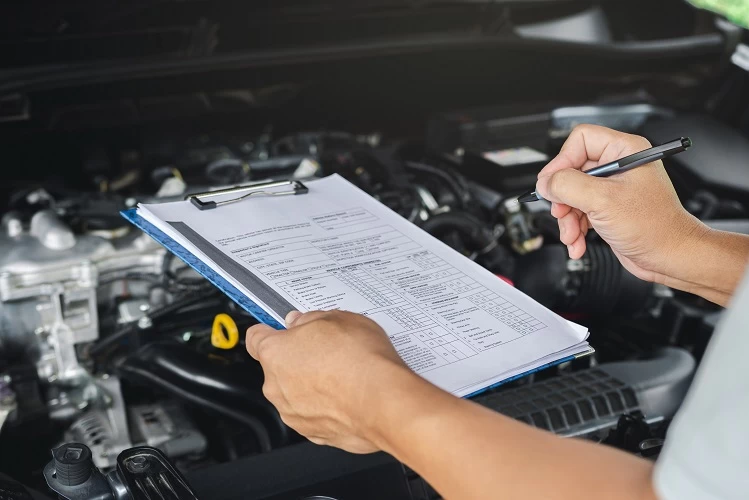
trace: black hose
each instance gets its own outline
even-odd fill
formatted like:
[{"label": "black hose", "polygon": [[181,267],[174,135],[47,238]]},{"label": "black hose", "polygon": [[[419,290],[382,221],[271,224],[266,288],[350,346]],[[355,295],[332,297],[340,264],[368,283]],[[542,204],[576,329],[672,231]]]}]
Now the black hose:
[{"label": "black hose", "polygon": [[123,364],[117,369],[124,379],[137,377],[154,385],[202,408],[207,408],[232,419],[245,425],[255,434],[261,451],[267,452],[272,450],[272,444],[269,432],[257,417],[233,409],[228,406],[212,400],[208,400],[188,390],[182,388],[159,377],[145,368]]},{"label": "black hose", "polygon": [[[128,324],[110,335],[93,343],[88,350],[89,357],[96,357],[102,354],[115,344],[128,336],[137,332],[140,328],[136,322]],[[189,295],[163,307],[149,314],[149,318],[153,322],[178,311],[184,308],[192,306],[206,300],[205,294],[199,294],[195,293]]]},{"label": "black hose", "polygon": [[490,248],[495,242],[491,230],[487,229],[485,224],[475,217],[465,212],[446,212],[432,217],[421,224],[422,229],[434,236],[438,238],[449,232],[457,232],[467,239],[473,249],[480,252],[485,249]]},{"label": "black hose", "polygon": [[170,268],[175,257],[171,252],[167,252],[162,263],[162,273],[163,285],[167,290],[198,291],[211,286],[210,282],[201,276],[187,278],[178,276],[176,272]]},{"label": "black hose", "polygon": [[499,245],[496,237],[491,227],[472,215],[465,212],[446,212],[432,217],[421,224],[422,229],[436,237],[442,239],[450,233],[458,233],[465,241],[466,247],[471,251],[475,252],[475,258],[481,265],[492,272],[507,275],[511,273],[514,267],[514,258],[503,246]]},{"label": "black hose", "polygon": [[467,192],[453,176],[443,170],[432,166],[414,162],[405,162],[406,168],[412,170],[428,173],[441,179],[445,182],[456,198],[461,207],[465,209],[465,204],[467,197]]},{"label": "black hose", "polygon": [[211,356],[205,352],[199,352],[180,342],[168,341],[157,341],[144,346],[123,360],[117,370],[125,379],[149,385],[155,384],[178,396],[232,418],[244,422],[254,430],[260,424],[268,436],[268,445],[282,445],[288,442],[289,430],[274,407],[262,394],[263,375],[259,366],[249,361],[249,357],[245,360],[233,363]]}]

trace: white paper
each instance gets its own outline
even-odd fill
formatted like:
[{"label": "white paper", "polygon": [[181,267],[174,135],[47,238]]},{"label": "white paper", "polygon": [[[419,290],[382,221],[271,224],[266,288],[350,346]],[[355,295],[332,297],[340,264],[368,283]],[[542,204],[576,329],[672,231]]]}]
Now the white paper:
[{"label": "white paper", "polygon": [[462,396],[553,361],[589,350],[586,328],[568,322],[406,220],[337,175],[308,182],[309,194],[283,197],[258,196],[202,212],[187,201],[139,206],[138,213],[194,254],[282,323],[287,310],[345,310],[367,315],[383,328],[406,363],[417,373],[446,390]]}]

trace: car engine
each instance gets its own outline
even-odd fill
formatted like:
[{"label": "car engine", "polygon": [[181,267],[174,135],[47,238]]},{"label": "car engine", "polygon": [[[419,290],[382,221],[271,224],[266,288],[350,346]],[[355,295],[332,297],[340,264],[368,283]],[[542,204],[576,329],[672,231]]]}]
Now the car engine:
[{"label": "car engine", "polygon": [[[749,124],[745,32],[674,0],[662,38],[632,27],[635,8],[615,2],[550,2],[542,10],[494,2],[415,2],[369,10],[350,7],[255,11],[245,27],[232,2],[176,2],[180,7],[90,13],[36,43],[41,47],[59,38],[91,48],[64,30],[85,31],[99,21],[113,31],[105,50],[125,54],[117,61],[69,60],[43,78],[16,59],[0,82],[3,179],[0,183],[0,498],[118,499],[427,500],[440,498],[419,475],[385,454],[356,455],[312,444],[286,426],[262,392],[263,370],[244,350],[244,331],[257,321],[187,266],[119,215],[140,203],[180,200],[191,194],[256,182],[314,179],[337,173],[384,205],[560,315],[587,327],[596,353],[513,380],[471,398],[480,405],[560,436],[593,440],[655,460],[723,310],[701,298],[641,280],[627,272],[604,241],[591,231],[583,259],[570,260],[547,202],[518,204],[515,197],[534,187],[537,173],[555,155],[576,125],[590,123],[642,135],[655,144],[689,135],[695,147],[664,162],[684,207],[712,227],[749,234]],[[389,26],[382,38],[356,44],[368,27]],[[219,38],[230,48],[214,53]],[[176,49],[167,42],[185,36]]]},{"label": "car engine", "polygon": [[[543,150],[492,145],[446,114],[433,118],[425,141],[389,140],[378,134],[359,135],[325,131],[298,133],[277,138],[268,133],[237,143],[204,146],[183,152],[190,164],[156,168],[124,196],[112,180],[98,192],[58,193],[48,188],[25,189],[11,195],[0,238],[0,348],[3,365],[2,392],[3,438],[12,442],[42,424],[50,447],[68,442],[85,444],[95,467],[105,473],[116,470],[120,453],[138,446],[154,447],[186,473],[240,459],[258,457],[294,446],[303,440],[284,425],[261,393],[262,375],[258,365],[246,355],[241,342],[225,346],[210,335],[215,316],[226,313],[241,332],[255,320],[214,290],[204,279],[118,216],[118,212],[139,202],[179,199],[192,192],[267,179],[304,179],[339,173],[396,212],[554,310],[589,327],[598,353],[474,397],[477,402],[533,425],[564,435],[600,440],[616,439],[636,453],[656,456],[666,425],[680,404],[720,311],[702,300],[636,279],[620,265],[606,244],[591,235],[588,254],[580,261],[569,260],[546,205],[529,206],[512,203],[519,191],[533,186],[533,173],[545,163],[569,132],[570,123],[590,120],[590,106],[550,110],[549,117],[566,116],[557,129],[540,129],[553,146]],[[743,203],[698,188],[686,202],[698,215],[708,211],[715,224],[747,227]],[[670,113],[645,104],[595,107],[598,122],[620,124],[623,117],[655,130],[670,127]],[[20,453],[25,466],[47,457]],[[458,135],[456,146],[433,136]],[[509,174],[486,174],[491,169],[508,169]],[[687,172],[689,166],[673,164],[669,168]]]}]

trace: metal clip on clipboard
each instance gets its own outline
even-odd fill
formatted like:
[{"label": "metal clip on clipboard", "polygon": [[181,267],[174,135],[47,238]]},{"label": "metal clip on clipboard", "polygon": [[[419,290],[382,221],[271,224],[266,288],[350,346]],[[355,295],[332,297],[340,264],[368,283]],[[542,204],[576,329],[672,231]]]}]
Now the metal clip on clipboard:
[{"label": "metal clip on clipboard", "polygon": [[[220,206],[240,201],[251,196],[280,196],[306,194],[309,190],[302,182],[294,180],[287,181],[277,181],[247,186],[239,186],[213,191],[192,194],[185,197],[188,200],[200,210],[214,209]],[[205,199],[235,193],[239,194],[246,193],[236,197],[220,201],[202,201]],[[281,186],[291,186],[291,190],[281,191],[267,191],[269,189]]]}]

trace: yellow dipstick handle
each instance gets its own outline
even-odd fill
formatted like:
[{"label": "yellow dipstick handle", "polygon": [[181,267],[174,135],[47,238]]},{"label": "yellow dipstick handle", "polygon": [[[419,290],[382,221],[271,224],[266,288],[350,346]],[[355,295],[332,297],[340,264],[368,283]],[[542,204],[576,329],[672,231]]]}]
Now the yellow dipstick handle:
[{"label": "yellow dipstick handle", "polygon": [[234,320],[227,314],[222,313],[215,316],[212,328],[211,342],[214,347],[221,349],[230,349],[236,346],[239,340],[238,328]]}]

